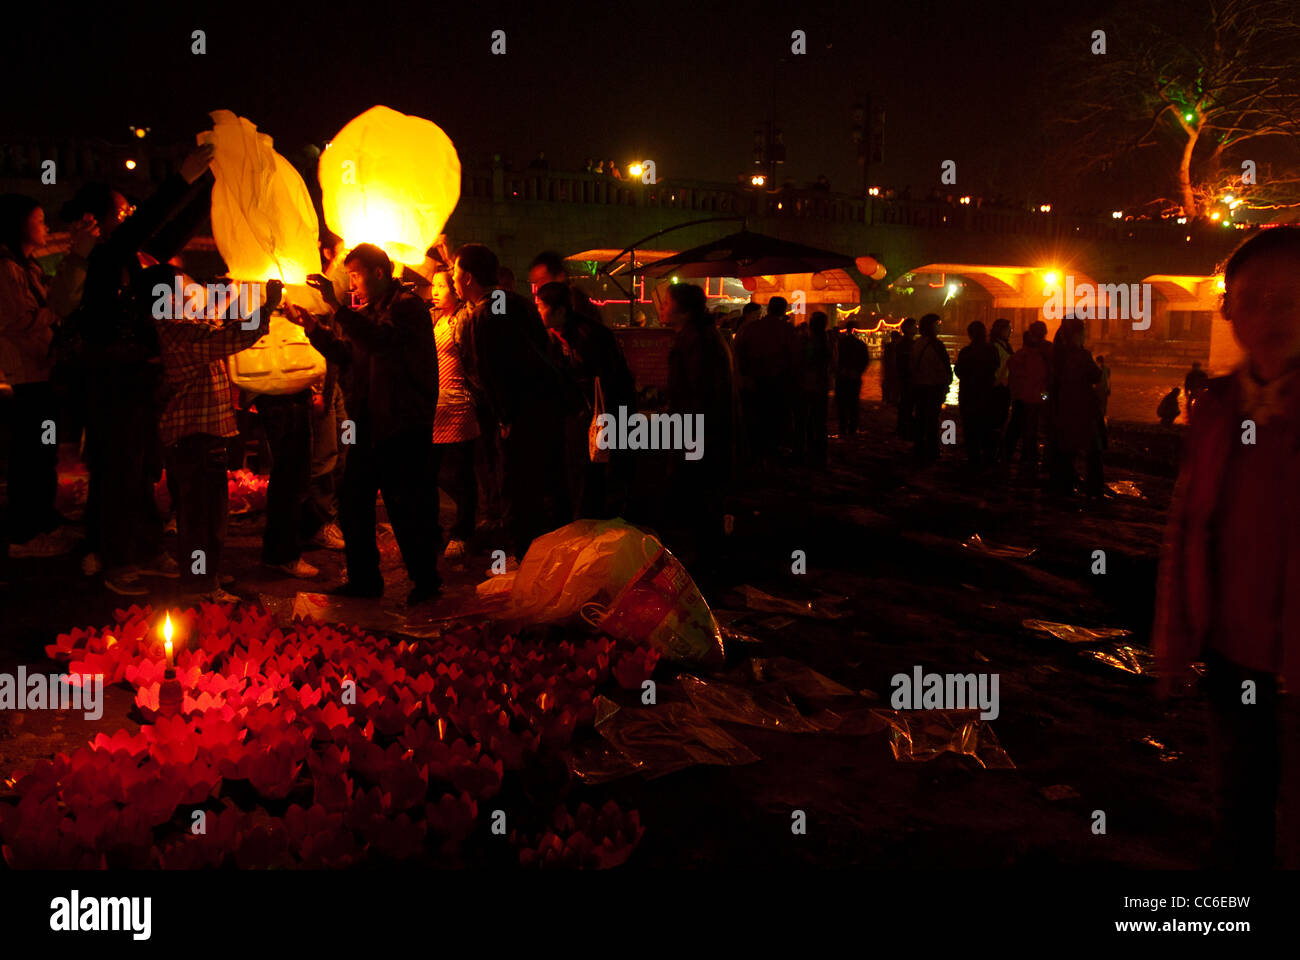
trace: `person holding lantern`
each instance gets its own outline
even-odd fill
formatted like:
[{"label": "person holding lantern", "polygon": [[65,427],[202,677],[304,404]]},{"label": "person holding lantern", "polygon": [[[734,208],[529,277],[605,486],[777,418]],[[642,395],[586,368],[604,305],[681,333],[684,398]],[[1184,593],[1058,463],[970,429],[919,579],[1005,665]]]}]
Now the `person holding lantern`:
[{"label": "person holding lantern", "polygon": [[227,439],[238,434],[232,399],[227,357],[252,345],[265,334],[271,311],[279,304],[283,286],[279,280],[267,280],[265,295],[247,320],[229,308],[226,318],[185,317],[182,305],[168,292],[160,304],[151,299],[157,290],[170,290],[177,276],[177,269],[163,263],[144,270],[135,283],[137,308],[151,313],[156,327],[169,394],[159,423],[167,471],[176,481],[177,534],[181,581],[189,592],[200,593],[213,602],[237,602],[239,598],[222,589],[219,571],[228,516]]},{"label": "person holding lantern", "polygon": [[307,278],[333,312],[337,331],[320,324],[305,309],[291,308],[290,318],[303,326],[315,349],[342,369],[346,403],[353,432],[341,439],[350,445],[340,495],[340,522],[345,544],[348,580],[333,591],[334,595],[379,598],[385,589],[375,535],[377,493],[381,494],[412,585],[406,604],[415,605],[435,598],[442,589],[436,562],[439,542],[436,499],[429,497],[433,429],[438,392],[438,361],[432,325],[424,301],[394,278],[392,261],[380,247],[363,242],[343,258],[351,291],[362,304],[356,308],[339,304],[332,281],[317,273]]},{"label": "person holding lantern", "polygon": [[[132,303],[133,288],[147,266],[166,263],[176,257],[211,210],[213,147],[201,145],[184,158],[177,173],[169,176],[137,210],[125,196],[103,183],[86,183],[61,211],[64,221],[87,224],[97,237],[87,259],[84,291],[79,308],[66,319],[56,339],[55,378],[67,389],[85,425],[85,458],[91,476],[85,512],[89,552],[81,568],[89,575],[102,569],[104,587],[120,595],[139,596],[148,592],[139,581],[139,575],[177,578],[181,571],[162,546],[162,526],[153,496],[153,486],[163,471],[165,456],[159,427],[171,385],[166,376],[151,306],[155,301],[151,287],[134,288],[139,302]],[[175,272],[168,267],[160,282],[172,283]]]}]

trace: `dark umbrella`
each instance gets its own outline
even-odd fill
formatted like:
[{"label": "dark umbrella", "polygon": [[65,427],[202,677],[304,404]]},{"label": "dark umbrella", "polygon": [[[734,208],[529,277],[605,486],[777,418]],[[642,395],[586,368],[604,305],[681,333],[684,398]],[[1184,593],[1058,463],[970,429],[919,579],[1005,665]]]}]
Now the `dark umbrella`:
[{"label": "dark umbrella", "polygon": [[641,266],[634,272],[653,278],[672,276],[691,277],[746,277],[788,274],[809,274],[831,269],[851,269],[855,267],[854,258],[829,251],[748,231],[742,231],[661,260]]}]

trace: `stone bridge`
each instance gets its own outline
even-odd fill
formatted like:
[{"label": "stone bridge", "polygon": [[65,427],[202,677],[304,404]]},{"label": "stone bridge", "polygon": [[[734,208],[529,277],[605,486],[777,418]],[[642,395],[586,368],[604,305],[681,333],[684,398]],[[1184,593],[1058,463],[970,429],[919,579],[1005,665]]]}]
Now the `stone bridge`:
[{"label": "stone bridge", "polygon": [[[854,196],[808,189],[766,189],[682,180],[645,184],[592,174],[534,170],[514,172],[499,168],[465,169],[461,201],[446,230],[454,242],[477,241],[490,245],[521,280],[534,254],[548,248],[568,257],[590,250],[616,251],[659,231],[706,218],[741,217],[749,229],[855,256],[872,256],[888,270],[878,285],[857,275],[864,307],[877,306],[880,314],[920,313],[932,308],[918,300],[914,309],[885,287],[910,274],[940,274],[962,279],[963,297],[942,308],[947,332],[956,334],[971,320],[1007,316],[1017,333],[1044,315],[1044,285],[1069,277],[1075,285],[1151,284],[1151,328],[1135,331],[1129,323],[1102,319],[1090,325],[1090,340],[1120,360],[1179,363],[1209,357],[1211,338],[1222,341],[1225,330],[1217,313],[1219,287],[1214,276],[1220,263],[1245,234],[1239,229],[1176,222],[1092,217],[991,206],[974,199],[922,200]],[[740,219],[688,226],[644,243],[645,249],[680,251],[740,229]]]}]

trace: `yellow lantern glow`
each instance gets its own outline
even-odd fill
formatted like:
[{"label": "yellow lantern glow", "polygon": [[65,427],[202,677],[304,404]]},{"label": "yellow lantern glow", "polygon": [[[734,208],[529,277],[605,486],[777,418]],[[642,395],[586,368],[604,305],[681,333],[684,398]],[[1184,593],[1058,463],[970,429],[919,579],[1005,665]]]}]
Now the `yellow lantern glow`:
[{"label": "yellow lantern glow", "polygon": [[330,142],[329,149],[321,154],[318,168],[325,221],[349,248],[368,241],[381,247],[398,263],[417,265],[423,262],[425,252],[441,232],[459,200],[461,173],[460,162],[453,143],[435,123],[408,115],[377,105],[349,122]]},{"label": "yellow lantern glow", "polygon": [[212,168],[216,181],[212,192],[212,234],[232,279],[261,282],[276,277],[287,285],[286,298],[311,309],[325,310],[316,293],[305,285],[306,275],[320,272],[319,223],[305,183],[296,170],[273,149],[273,140],[248,120],[224,109],[211,112],[214,128],[199,135],[199,143],[211,143],[215,148]]}]

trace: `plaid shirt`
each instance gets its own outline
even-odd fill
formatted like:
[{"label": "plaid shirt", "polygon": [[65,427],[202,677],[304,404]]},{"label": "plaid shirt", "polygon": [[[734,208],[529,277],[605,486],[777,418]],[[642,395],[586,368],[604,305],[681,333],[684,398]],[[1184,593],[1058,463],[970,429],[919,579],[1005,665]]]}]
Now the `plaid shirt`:
[{"label": "plaid shirt", "polygon": [[160,433],[164,445],[172,444],[189,435],[200,433],[221,437],[236,436],[238,432],[231,396],[231,387],[226,358],[254,344],[265,332],[261,324],[250,330],[244,330],[238,318],[225,322],[201,319],[155,320],[161,346],[163,362],[170,395],[160,420]]}]

